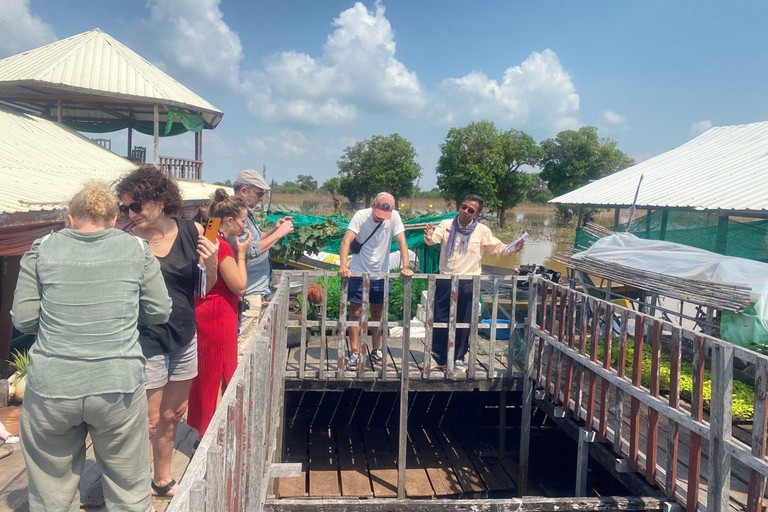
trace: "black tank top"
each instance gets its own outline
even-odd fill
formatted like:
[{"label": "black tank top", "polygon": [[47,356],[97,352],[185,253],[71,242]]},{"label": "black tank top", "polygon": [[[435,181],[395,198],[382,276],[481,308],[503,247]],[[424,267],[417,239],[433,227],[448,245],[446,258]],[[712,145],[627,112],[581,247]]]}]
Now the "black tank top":
[{"label": "black tank top", "polygon": [[172,310],[169,320],[165,325],[139,326],[140,340],[144,355],[148,358],[160,354],[174,355],[182,351],[192,340],[196,332],[194,298],[198,275],[198,264],[197,241],[199,234],[195,221],[176,218],[178,234],[170,251],[165,257],[158,257],[165,283],[172,302]]}]

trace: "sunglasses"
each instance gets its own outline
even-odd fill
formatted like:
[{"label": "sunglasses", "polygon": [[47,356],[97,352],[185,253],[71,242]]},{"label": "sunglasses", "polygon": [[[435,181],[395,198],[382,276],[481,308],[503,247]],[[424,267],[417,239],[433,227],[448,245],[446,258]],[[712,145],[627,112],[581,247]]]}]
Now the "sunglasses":
[{"label": "sunglasses", "polygon": [[254,188],[251,188],[251,190],[255,192],[256,196],[260,198],[264,196],[266,193],[266,191],[257,192],[256,193]]},{"label": "sunglasses", "polygon": [[121,214],[126,215],[128,214],[129,210],[137,214],[141,212],[143,207],[142,203],[134,202],[128,205],[123,205],[125,204],[119,206],[119,210]]},{"label": "sunglasses", "polygon": [[463,210],[467,210],[469,214],[474,214],[476,210],[472,207],[466,204],[462,204],[461,209]]}]

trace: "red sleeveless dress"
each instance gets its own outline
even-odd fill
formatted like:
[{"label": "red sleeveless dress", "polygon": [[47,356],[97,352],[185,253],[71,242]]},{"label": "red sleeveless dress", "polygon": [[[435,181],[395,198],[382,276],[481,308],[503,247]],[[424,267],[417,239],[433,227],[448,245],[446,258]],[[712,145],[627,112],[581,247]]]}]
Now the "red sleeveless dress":
[{"label": "red sleeveless dress", "polygon": [[[196,298],[197,345],[198,349],[198,375],[194,378],[190,392],[187,423],[204,435],[214,413],[221,380],[228,384],[237,366],[238,314],[239,298],[228,287],[219,272],[216,282],[205,299]],[[233,250],[228,241],[219,236],[218,263],[227,257],[235,258]]]}]

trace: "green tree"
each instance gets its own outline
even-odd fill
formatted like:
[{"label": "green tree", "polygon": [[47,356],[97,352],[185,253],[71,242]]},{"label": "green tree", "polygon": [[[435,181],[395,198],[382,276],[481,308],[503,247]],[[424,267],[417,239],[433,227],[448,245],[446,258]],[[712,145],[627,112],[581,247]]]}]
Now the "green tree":
[{"label": "green tree", "polygon": [[296,182],[301,189],[306,193],[315,193],[318,189],[318,181],[311,176],[307,175],[299,174],[297,177]]},{"label": "green tree", "polygon": [[337,164],[339,168],[340,182],[339,191],[352,202],[362,199],[366,206],[378,192],[386,191],[392,194],[397,202],[401,198],[410,196],[414,189],[414,181],[420,176],[421,166],[415,161],[416,151],[410,142],[397,134],[385,136],[376,135],[347,148]]},{"label": "green tree", "polygon": [[304,193],[304,191],[297,183],[290,181],[286,181],[279,185],[273,185],[272,188],[273,192],[278,193],[289,194],[293,194],[295,195]]},{"label": "green tree", "polygon": [[438,186],[441,190],[445,199],[454,203],[457,209],[468,193],[480,194],[485,200],[495,197],[497,188],[495,176],[504,167],[504,154],[497,129],[493,123],[488,121],[472,122],[466,127],[450,129],[444,141],[440,146],[441,151],[436,170]]},{"label": "green tree", "polygon": [[525,199],[530,183],[530,177],[523,171],[522,166],[536,166],[541,156],[540,148],[531,136],[522,131],[514,130],[499,132],[493,123],[488,121],[472,122],[465,127],[450,129],[444,143],[440,145],[441,152],[436,171],[438,178],[437,183],[445,199],[454,202],[457,208],[468,193],[474,193],[483,197],[490,210],[498,212],[500,225],[504,228],[506,212]]},{"label": "green tree", "polygon": [[540,173],[533,173],[529,175],[531,180],[531,185],[529,188],[527,199],[532,202],[537,203],[545,203],[554,197],[550,190],[548,189],[547,182],[542,179]]},{"label": "green tree", "polygon": [[334,212],[339,213],[341,210],[341,199],[340,195],[341,181],[341,177],[332,177],[325,181],[319,190],[326,193],[330,195],[332,199]]},{"label": "green tree", "polygon": [[492,207],[498,212],[499,224],[503,229],[506,225],[506,212],[510,210],[525,199],[533,183],[530,175],[524,171],[523,166],[532,167],[537,165],[542,156],[541,148],[530,135],[522,131],[512,129],[500,135],[503,151],[505,168],[497,177],[497,195],[491,202]]},{"label": "green tree", "polygon": [[224,181],[225,182],[219,181],[213,182],[214,185],[222,186],[231,187],[233,186],[231,181],[229,180],[231,179],[228,179]]},{"label": "green tree", "polygon": [[589,126],[574,130],[568,130],[558,133],[554,139],[547,139],[540,144],[543,151],[541,179],[548,181],[549,190],[556,196],[564,194],[588,183],[593,180],[597,180],[634,164],[634,160],[617,148],[617,142],[611,139],[598,137],[596,127]]}]

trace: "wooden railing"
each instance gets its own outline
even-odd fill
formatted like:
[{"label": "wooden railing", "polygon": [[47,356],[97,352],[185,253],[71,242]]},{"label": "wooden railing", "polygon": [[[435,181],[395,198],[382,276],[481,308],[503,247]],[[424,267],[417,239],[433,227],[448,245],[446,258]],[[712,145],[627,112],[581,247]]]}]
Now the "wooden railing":
[{"label": "wooden railing", "polygon": [[159,156],[159,167],[167,176],[178,179],[195,180],[202,180],[202,171],[203,161],[173,157]]},{"label": "wooden railing", "polygon": [[[559,406],[559,415],[572,417],[624,458],[630,469],[642,473],[650,484],[661,486],[668,497],[685,504],[688,512],[704,509],[710,512],[728,511],[731,489],[732,463],[737,462],[748,473],[747,510],[753,512],[761,510],[768,468],[765,458],[768,373],[768,357],[709,336],[686,330],[668,322],[603,301],[539,278],[531,278],[528,310],[523,411],[529,410],[536,389],[539,398],[548,400]],[[736,439],[732,431],[732,399],[734,360],[753,364],[756,369],[754,389],[754,414],[750,446]],[[520,470],[527,468],[528,444],[525,431],[530,427],[530,417],[523,413]],[[682,365],[692,369],[689,405],[681,402]],[[708,415],[704,409],[705,366],[711,369],[711,391]],[[650,347],[650,378],[643,382],[643,355],[645,347]],[[681,432],[689,439],[687,455],[679,451]],[[661,368],[668,366],[668,389],[662,389]],[[708,460],[708,471],[702,471],[703,452]],[[521,488],[525,490],[527,475],[521,474]],[[660,436],[661,418],[666,429],[666,436]],[[630,373],[627,355],[632,352]]]},{"label": "wooden railing", "polygon": [[[399,274],[377,273],[353,273],[352,277],[363,277],[363,290],[360,322],[347,320],[348,279],[341,279],[338,319],[327,319],[328,294],[324,292],[322,302],[316,306],[317,320],[308,320],[311,305],[302,300],[301,319],[293,321],[291,327],[300,328],[298,373],[291,377],[328,379],[400,379],[403,368],[409,366],[408,361],[399,369],[383,363],[374,372],[362,361],[355,372],[345,370],[345,357],[348,353],[346,342],[347,327],[360,327],[360,340],[359,353],[365,358],[372,348],[368,328],[382,327],[381,351],[386,355],[390,344],[390,327],[402,327],[402,354],[409,354],[411,350],[420,352],[422,356],[418,371],[411,371],[409,377],[427,380],[452,379],[490,379],[511,377],[512,357],[514,353],[515,330],[523,331],[524,323],[514,323],[518,300],[518,283],[527,279],[520,276],[500,276],[496,275],[458,276],[427,274],[417,274],[410,278],[402,278]],[[415,280],[426,280],[427,301],[425,309],[425,335],[417,341],[411,335],[412,321],[408,313],[406,322],[391,320],[390,287],[393,281],[401,281],[403,289],[403,311],[410,312],[412,291]],[[434,322],[434,307],[437,282],[449,280],[451,285],[450,322]],[[434,370],[431,363],[433,332],[434,328],[448,328],[447,362],[445,370]],[[456,323],[459,284],[470,280],[472,287],[472,323]],[[380,322],[368,319],[370,282],[375,279],[384,279],[384,292],[382,318]],[[456,328],[470,328],[470,339],[466,373],[455,371]],[[329,278],[338,278],[337,274],[320,271],[293,272],[292,279],[301,278],[301,295],[307,298],[309,286],[319,280],[327,291]],[[490,302],[490,322],[488,350],[481,354],[478,350],[480,308],[483,298]],[[321,337],[319,354],[320,360],[315,370],[309,369],[307,363],[307,350],[308,346],[307,327],[318,329]],[[510,329],[505,358],[497,350],[499,311],[508,317]],[[329,364],[327,347],[336,345],[336,358]],[[335,338],[326,335],[329,326],[337,328]],[[500,297],[505,294],[509,301],[500,307]],[[501,366],[500,359],[506,360],[506,367]],[[325,369],[329,366],[334,369],[330,372]]]},{"label": "wooden railing", "polygon": [[279,465],[282,448],[285,358],[286,354],[286,329],[289,295],[289,289],[285,275],[274,298],[264,313],[257,332],[246,351],[181,482],[178,492],[168,507],[168,512],[185,511],[230,511],[261,510],[272,482],[272,477],[280,476],[286,465]]}]

